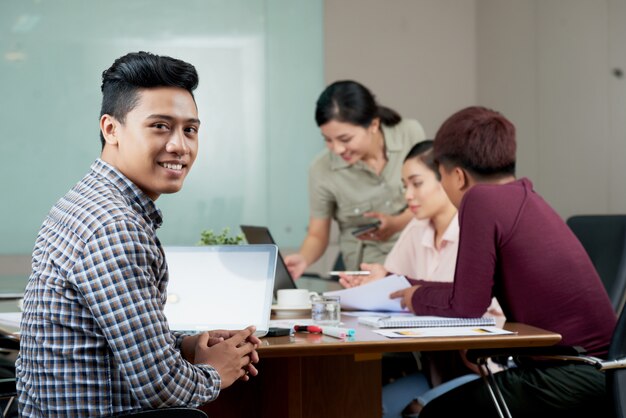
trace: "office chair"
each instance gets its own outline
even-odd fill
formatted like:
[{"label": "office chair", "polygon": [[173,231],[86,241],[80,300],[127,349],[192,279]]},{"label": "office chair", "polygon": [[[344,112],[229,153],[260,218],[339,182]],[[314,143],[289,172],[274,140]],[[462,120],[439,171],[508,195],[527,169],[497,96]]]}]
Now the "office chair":
[{"label": "office chair", "polygon": [[0,400],[2,401],[1,408],[1,417],[12,417],[17,416],[17,405],[16,401],[17,393],[16,388],[15,367],[14,360],[10,358],[15,356],[19,350],[19,340],[5,335],[0,335],[0,352],[7,357],[0,357]]},{"label": "office chair", "polygon": [[584,247],[601,279],[609,296],[615,312],[619,315],[624,306],[626,295],[626,215],[577,215],[569,218],[566,222]]},{"label": "office chair", "polygon": [[560,362],[564,364],[574,363],[591,365],[605,373],[606,379],[606,389],[614,410],[614,417],[621,418],[626,418],[626,308],[621,313],[614,331],[606,360],[584,355],[584,350],[577,347],[537,347],[521,349],[485,349],[469,350],[466,356],[469,360],[479,365],[481,376],[487,387],[491,398],[500,417],[511,418],[511,414],[490,370],[486,366],[488,358],[512,358],[518,363],[524,363],[541,361]]},{"label": "office chair", "polygon": [[167,408],[151,410],[141,411],[133,413],[115,416],[122,418],[207,418],[207,414],[202,411],[197,409],[185,407],[173,407],[171,408]]},{"label": "office chair", "polygon": [[[152,410],[141,411],[133,413],[124,414],[115,416],[121,418],[207,418],[207,415],[202,411],[197,409],[184,407],[174,407],[172,408],[167,408]],[[17,395],[16,390],[16,378],[0,379],[0,399],[6,399],[7,403],[2,412],[2,417],[17,416],[15,400]]]},{"label": "office chair", "polygon": [[16,391],[16,381],[15,377],[10,378],[0,378],[0,400],[6,401],[2,409],[2,417],[10,417],[17,416],[16,403],[17,392]]},{"label": "office chair", "polygon": [[[17,394],[14,362],[4,364],[0,360],[0,375],[9,375],[12,377],[0,378],[0,400],[6,401],[1,411],[1,417],[17,417],[17,405],[16,400]],[[133,418],[207,418],[207,415],[202,411],[197,409],[184,407],[169,408],[143,411],[120,415],[118,417]],[[7,353],[17,353],[19,350],[19,341],[8,336],[0,335],[0,351]]]}]

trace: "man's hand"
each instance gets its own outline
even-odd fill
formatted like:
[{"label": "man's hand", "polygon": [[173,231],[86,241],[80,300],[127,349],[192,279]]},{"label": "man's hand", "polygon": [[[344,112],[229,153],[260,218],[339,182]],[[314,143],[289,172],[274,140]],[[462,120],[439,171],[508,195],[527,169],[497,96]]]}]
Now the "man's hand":
[{"label": "man's hand", "polygon": [[[212,346],[220,342],[230,338],[240,332],[240,330],[213,330],[209,332],[209,341],[208,346]],[[252,343],[258,346],[261,344],[261,340],[257,337],[251,334],[247,341]]]},{"label": "man's hand", "polygon": [[416,285],[411,287],[396,291],[390,294],[390,299],[394,299],[401,298],[400,302],[401,308],[408,308],[411,312],[415,313],[412,303],[412,297],[415,292],[421,285]]},{"label": "man's hand", "polygon": [[252,326],[240,331],[218,331],[206,332],[199,335],[196,341],[195,354],[195,364],[208,364],[214,367],[218,372],[222,381],[221,389],[227,388],[239,379],[246,381],[249,380],[249,376],[255,376],[259,373],[253,364],[258,363],[259,359],[256,349],[261,341],[252,335],[256,328]]},{"label": "man's hand", "polygon": [[[209,337],[208,346],[210,347],[218,343],[230,338],[240,332],[239,330],[213,330],[209,332]],[[253,366],[259,362],[259,357],[256,348],[250,355],[252,361],[246,368],[247,372],[239,380],[248,381],[251,376],[255,376],[258,374],[258,370]],[[245,341],[254,344],[255,348],[261,344],[261,340],[253,334]]]}]

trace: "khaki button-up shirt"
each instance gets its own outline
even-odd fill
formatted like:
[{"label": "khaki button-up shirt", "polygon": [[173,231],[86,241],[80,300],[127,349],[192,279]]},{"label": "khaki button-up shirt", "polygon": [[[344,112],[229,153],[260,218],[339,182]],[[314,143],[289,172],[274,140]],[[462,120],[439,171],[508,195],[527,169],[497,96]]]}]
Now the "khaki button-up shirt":
[{"label": "khaki button-up shirt", "polygon": [[327,149],[313,161],[309,171],[309,192],[311,217],[321,219],[333,218],[337,221],[340,229],[339,245],[346,268],[350,270],[358,269],[361,262],[382,263],[400,234],[396,234],[387,241],[364,241],[356,239],[351,233],[357,226],[372,222],[372,218],[363,217],[363,213],[373,211],[392,214],[400,213],[406,207],[401,180],[401,169],[405,156],[414,144],[424,139],[425,135],[422,127],[417,120],[404,120],[392,127],[382,126],[382,131],[385,139],[387,162],[380,176],[362,161],[350,165]]}]

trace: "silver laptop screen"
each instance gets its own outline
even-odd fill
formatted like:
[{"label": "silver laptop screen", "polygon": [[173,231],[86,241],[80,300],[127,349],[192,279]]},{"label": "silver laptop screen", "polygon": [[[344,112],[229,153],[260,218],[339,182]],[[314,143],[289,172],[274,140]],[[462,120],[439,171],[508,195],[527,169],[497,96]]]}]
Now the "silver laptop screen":
[{"label": "silver laptop screen", "polygon": [[277,247],[273,245],[234,245],[230,246],[186,247],[164,247],[169,270],[168,299],[164,310],[171,329],[183,331],[198,331],[216,329],[241,329],[249,325],[255,325],[260,330],[267,330],[270,314],[277,253]]}]

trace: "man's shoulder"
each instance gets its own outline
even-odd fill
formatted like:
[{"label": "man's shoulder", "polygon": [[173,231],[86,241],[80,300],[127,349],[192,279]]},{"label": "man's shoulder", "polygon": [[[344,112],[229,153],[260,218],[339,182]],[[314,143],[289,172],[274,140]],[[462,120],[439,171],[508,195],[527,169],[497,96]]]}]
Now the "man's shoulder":
[{"label": "man's shoulder", "polygon": [[533,189],[532,183],[527,178],[523,178],[503,184],[495,184],[481,183],[474,186],[466,193],[468,200],[478,200],[486,202],[500,201],[500,202],[512,199],[524,199],[532,195],[536,195]]},{"label": "man's shoulder", "polygon": [[67,227],[85,239],[99,229],[109,224],[126,220],[133,220],[137,216],[131,208],[127,198],[114,186],[98,180],[89,176],[87,176],[63,196],[52,209],[48,217],[51,221]]},{"label": "man's shoulder", "polygon": [[482,183],[474,186],[466,192],[462,200],[459,210],[459,219],[466,221],[469,217],[475,222],[479,221],[486,224],[509,223],[513,221],[527,206],[529,199],[534,200],[537,196],[532,189],[532,185],[527,179],[522,179],[503,184],[490,184]]}]

